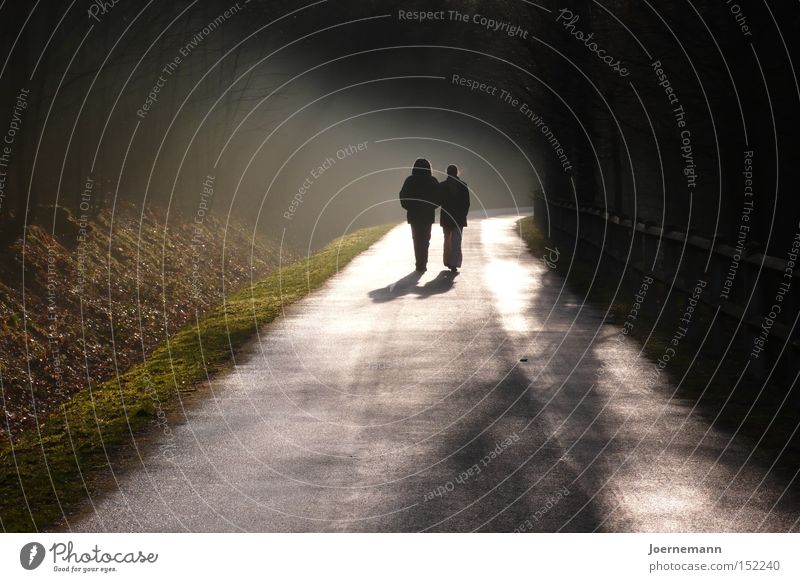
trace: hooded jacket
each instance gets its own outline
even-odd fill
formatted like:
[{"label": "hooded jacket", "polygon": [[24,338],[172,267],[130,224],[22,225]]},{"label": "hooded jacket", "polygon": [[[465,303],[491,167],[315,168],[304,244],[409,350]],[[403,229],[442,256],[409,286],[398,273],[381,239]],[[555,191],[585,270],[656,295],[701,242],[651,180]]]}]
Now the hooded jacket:
[{"label": "hooded jacket", "polygon": [[415,163],[411,175],[405,180],[399,195],[401,205],[407,212],[407,223],[433,224],[435,220],[435,211],[439,204],[439,182],[432,176],[430,164],[427,160],[420,158]]}]

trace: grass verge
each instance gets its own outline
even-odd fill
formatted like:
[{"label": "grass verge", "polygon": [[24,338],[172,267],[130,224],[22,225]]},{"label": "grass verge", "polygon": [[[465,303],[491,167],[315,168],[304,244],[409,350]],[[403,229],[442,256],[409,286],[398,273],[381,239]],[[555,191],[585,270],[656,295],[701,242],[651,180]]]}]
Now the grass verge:
[{"label": "grass verge", "polygon": [[115,379],[80,391],[64,405],[60,414],[52,414],[38,429],[32,428],[0,449],[0,526],[5,531],[37,531],[53,523],[96,487],[100,470],[109,467],[109,457],[115,449],[131,443],[136,435],[158,423],[181,389],[198,384],[209,374],[219,373],[230,363],[232,354],[254,335],[257,328],[276,319],[284,307],[304,297],[323,283],[356,256],[385,235],[394,224],[363,229],[337,239],[315,254],[273,272],[258,282],[227,298],[225,305],[210,311],[197,322],[174,333],[164,345],[158,347],[147,361],[132,367]]}]

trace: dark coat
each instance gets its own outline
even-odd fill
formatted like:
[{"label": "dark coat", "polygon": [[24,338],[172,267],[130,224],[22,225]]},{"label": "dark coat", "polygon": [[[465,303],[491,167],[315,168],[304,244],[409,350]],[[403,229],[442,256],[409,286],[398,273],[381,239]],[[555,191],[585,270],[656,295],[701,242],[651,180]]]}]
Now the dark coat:
[{"label": "dark coat", "polygon": [[438,205],[439,182],[431,175],[431,170],[429,169],[415,167],[412,171],[412,175],[406,179],[399,194],[401,205],[407,212],[407,219],[408,223],[434,224],[435,220],[435,211]]},{"label": "dark coat", "polygon": [[469,191],[465,183],[456,177],[450,176],[447,179],[439,184],[439,199],[441,207],[440,216],[440,223],[443,227],[447,226],[463,228],[467,226],[467,216],[470,205]]}]

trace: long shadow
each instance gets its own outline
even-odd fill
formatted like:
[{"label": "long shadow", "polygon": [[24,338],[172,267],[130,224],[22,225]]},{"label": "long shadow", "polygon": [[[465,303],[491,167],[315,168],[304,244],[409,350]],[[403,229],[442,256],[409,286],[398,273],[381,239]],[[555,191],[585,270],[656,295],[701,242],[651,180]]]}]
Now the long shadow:
[{"label": "long shadow", "polygon": [[[668,428],[679,431],[666,440],[669,444],[658,462],[663,467],[665,457],[682,454],[686,466],[702,464],[697,478],[707,490],[719,485],[719,507],[738,503],[737,510],[753,494],[742,512],[768,510],[770,502],[776,503],[764,525],[766,531],[781,531],[781,515],[797,515],[800,499],[794,484],[800,465],[800,435],[796,433],[797,417],[789,403],[800,387],[779,380],[780,372],[767,383],[764,376],[756,378],[741,375],[742,363],[747,361],[752,342],[742,330],[736,335],[736,321],[724,315],[716,316],[713,307],[698,302],[687,334],[680,342],[661,374],[663,381],[648,389],[662,399],[666,419],[675,414],[678,420]],[[670,343],[688,304],[687,297],[656,280],[639,310],[635,327],[630,332],[627,340],[631,349],[641,353],[640,360],[654,367]],[[567,285],[575,294],[584,295],[588,292],[582,273],[590,268],[585,263],[600,262],[600,276],[588,295],[588,304],[604,311],[612,301],[622,305],[606,319],[620,327],[642,282],[642,274],[583,243],[578,248],[577,277],[571,277]],[[749,525],[743,518],[738,521],[744,528],[758,526],[758,519]],[[574,243],[567,238],[558,243],[567,248]],[[612,293],[620,280],[622,284],[616,297]]]},{"label": "long shadow", "polygon": [[367,295],[376,303],[384,303],[411,294],[424,298],[439,294],[446,293],[454,287],[455,277],[459,274],[446,270],[442,270],[435,278],[421,286],[418,283],[422,276],[421,272],[415,271],[405,276],[388,286],[370,291]]},{"label": "long shadow", "polygon": [[441,270],[436,278],[426,283],[421,287],[416,287],[413,291],[422,298],[438,294],[446,293],[454,287],[455,279],[458,275],[458,271],[454,273],[448,270]]},{"label": "long shadow", "polygon": [[[574,419],[590,418],[600,401],[611,398],[611,404],[570,455],[582,472],[581,485],[588,492],[606,490],[606,501],[612,500],[611,507],[602,508],[604,520],[602,529],[619,530],[652,517],[651,528],[676,520],[689,529],[705,527],[675,511],[675,515],[650,513],[645,508],[629,523],[622,511],[615,510],[614,487],[625,486],[635,488],[631,493],[641,499],[661,500],[665,504],[682,502],[685,488],[698,497],[708,495],[713,507],[706,512],[697,511],[693,520],[721,518],[717,527],[742,531],[756,531],[762,517],[772,513],[763,525],[765,531],[785,531],[797,513],[798,495],[789,488],[791,478],[770,465],[773,457],[761,458],[752,444],[739,439],[735,433],[722,436],[715,432],[704,432],[713,426],[690,406],[680,401],[681,392],[675,393],[675,386],[687,379],[679,356],[665,369],[659,382],[649,387],[643,374],[658,364],[657,356],[670,344],[657,341],[665,332],[657,330],[651,339],[659,349],[642,350],[641,337],[652,329],[644,316],[645,309],[657,310],[655,289],[641,312],[635,333],[627,341],[629,361],[609,359],[608,347],[617,340],[603,342],[599,334],[573,376],[583,376],[604,385],[582,403],[589,415],[573,415]],[[697,328],[695,337],[688,337],[676,352],[685,351],[694,358],[704,331],[699,314],[694,324]],[[678,301],[664,310],[663,324],[669,332],[683,314],[686,305]],[[597,318],[608,305],[589,299],[581,318]],[[633,296],[641,284],[641,275],[633,275],[619,293],[623,298]],[[676,491],[658,491],[664,475],[670,475]],[[561,284],[562,277],[551,271],[543,276],[542,283]],[[616,282],[610,263],[606,258],[598,271]],[[620,390],[613,386],[608,371],[616,372],[624,385]],[[579,334],[571,334],[567,344],[585,345]],[[652,416],[645,421],[639,408],[643,406],[653,409]],[[608,326],[619,337],[621,317]],[[568,284],[568,296],[580,299],[580,291]],[[641,393],[626,389],[625,385],[642,385]],[[595,456],[598,446],[607,444],[601,455]],[[613,477],[613,487],[605,488],[606,480]],[[615,428],[625,426],[625,430],[616,435]],[[736,521],[725,521],[727,516],[736,516]],[[554,409],[570,403],[562,400]],[[592,503],[604,504],[602,496]]]},{"label": "long shadow", "polygon": [[[570,334],[561,347],[557,347],[576,312],[577,297],[567,294],[561,298],[548,323],[554,331],[540,335],[531,361],[520,361],[520,354],[531,354],[530,338],[503,331],[475,338],[492,352],[492,365],[498,368],[497,376],[478,373],[451,396],[453,410],[466,411],[437,439],[439,452],[432,457],[443,460],[438,466],[409,480],[404,503],[413,507],[399,515],[385,528],[390,531],[416,531],[427,527],[432,531],[496,531],[581,532],[604,531],[602,502],[590,498],[606,475],[606,464],[600,461],[588,469],[594,474],[590,480],[581,475],[595,454],[606,444],[605,455],[615,455],[618,449],[602,413],[604,402],[592,385],[591,375],[586,371],[597,369],[601,362],[593,356],[586,333]],[[554,295],[548,289],[559,288],[557,276],[546,272],[539,281],[543,292],[535,293],[524,309],[527,318],[549,312]],[[541,374],[545,358],[558,348],[557,358]],[[587,437],[582,433],[597,418]],[[465,472],[477,466],[478,470],[464,478]],[[578,450],[584,448],[591,449],[591,456]],[[577,363],[578,373],[568,376]],[[551,399],[558,389],[561,395]]]}]

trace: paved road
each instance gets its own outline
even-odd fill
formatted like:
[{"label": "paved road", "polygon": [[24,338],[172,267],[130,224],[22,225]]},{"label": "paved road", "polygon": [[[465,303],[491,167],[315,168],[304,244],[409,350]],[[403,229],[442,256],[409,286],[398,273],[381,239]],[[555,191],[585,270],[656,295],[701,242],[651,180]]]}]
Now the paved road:
[{"label": "paved road", "polygon": [[441,241],[434,236],[431,268],[422,278],[409,274],[413,264],[408,226],[398,227],[312,296],[294,306],[239,358],[237,368],[188,405],[184,422],[173,425],[168,450],[157,434],[142,440],[142,461],[132,457],[117,477],[120,483],[62,526],[77,531],[514,531],[786,531],[797,527],[798,505],[778,478],[750,458],[751,447],[716,431],[692,413],[691,404],[668,398],[673,388],[662,378],[650,387],[642,383],[653,367],[632,342],[617,343],[619,328],[603,322],[603,315],[563,289],[561,279],[523,249],[511,216],[474,221],[465,233],[464,271],[454,278],[438,269]]}]

